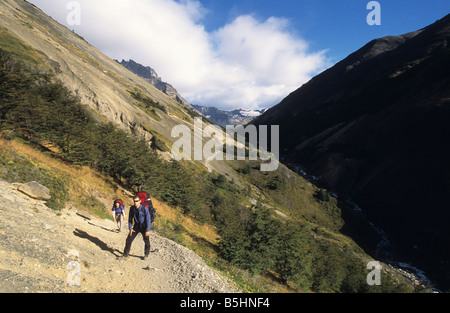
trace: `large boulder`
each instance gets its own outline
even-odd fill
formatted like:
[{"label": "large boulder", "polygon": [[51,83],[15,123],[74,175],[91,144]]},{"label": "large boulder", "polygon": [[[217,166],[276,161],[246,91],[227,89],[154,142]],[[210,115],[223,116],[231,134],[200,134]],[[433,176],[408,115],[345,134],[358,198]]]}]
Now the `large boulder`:
[{"label": "large boulder", "polygon": [[34,199],[40,200],[47,201],[51,199],[48,188],[34,181],[19,185],[17,189],[18,190],[23,193]]}]

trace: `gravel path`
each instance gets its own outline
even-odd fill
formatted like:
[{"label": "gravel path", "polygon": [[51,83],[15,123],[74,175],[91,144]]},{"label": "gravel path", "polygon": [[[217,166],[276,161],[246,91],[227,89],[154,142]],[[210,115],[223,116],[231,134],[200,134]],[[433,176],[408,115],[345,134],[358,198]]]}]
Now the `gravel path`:
[{"label": "gravel path", "polygon": [[151,232],[150,237],[152,252],[147,259],[143,260],[144,244],[140,234],[134,241],[129,257],[125,259],[120,258],[124,247],[127,234],[127,227],[123,227],[121,232],[117,232],[116,226],[111,220],[89,219],[84,218],[71,209],[57,212],[51,210],[41,201],[34,200],[16,190],[16,186],[0,180],[0,292],[98,292],[103,293],[122,292],[169,293],[218,293],[240,292],[233,283],[214,270],[207,266],[203,259],[188,249]]}]

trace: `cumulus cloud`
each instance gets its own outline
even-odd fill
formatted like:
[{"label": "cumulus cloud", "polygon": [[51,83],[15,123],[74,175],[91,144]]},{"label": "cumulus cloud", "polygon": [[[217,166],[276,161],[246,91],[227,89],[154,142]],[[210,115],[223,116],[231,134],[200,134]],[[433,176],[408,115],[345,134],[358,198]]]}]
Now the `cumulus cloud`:
[{"label": "cumulus cloud", "polygon": [[81,10],[80,25],[67,25],[67,4],[72,1],[50,0],[29,0],[44,11],[82,36],[99,49],[112,58],[119,59],[131,59],[154,68],[164,80],[171,83],[190,103],[227,109],[242,108],[250,109],[265,108],[276,104],[327,65],[327,61],[323,51],[313,52],[308,51],[308,43],[289,32],[289,21],[282,18],[271,17],[265,20],[259,20],[250,15],[241,15],[226,25],[212,32],[207,32],[201,22],[209,14],[199,1],[191,0],[78,0]]}]

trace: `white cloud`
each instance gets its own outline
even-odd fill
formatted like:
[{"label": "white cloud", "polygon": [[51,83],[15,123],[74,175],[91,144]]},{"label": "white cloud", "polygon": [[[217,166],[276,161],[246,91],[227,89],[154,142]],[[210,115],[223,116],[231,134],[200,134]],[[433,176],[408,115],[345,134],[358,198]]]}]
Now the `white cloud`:
[{"label": "white cloud", "polygon": [[[192,0],[106,0],[78,0],[81,6],[81,24],[77,26],[69,26],[95,46],[109,56],[116,59],[131,59],[154,68],[165,81],[169,82],[191,103],[228,109],[239,108],[251,109],[268,107],[276,104],[327,65],[323,52],[310,53],[305,41],[288,32],[289,20],[272,17],[262,22],[249,15],[241,15],[227,25],[211,33],[207,32],[201,23],[208,13],[200,2]],[[71,1],[51,0],[29,0],[65,25],[68,12],[66,4]]]}]

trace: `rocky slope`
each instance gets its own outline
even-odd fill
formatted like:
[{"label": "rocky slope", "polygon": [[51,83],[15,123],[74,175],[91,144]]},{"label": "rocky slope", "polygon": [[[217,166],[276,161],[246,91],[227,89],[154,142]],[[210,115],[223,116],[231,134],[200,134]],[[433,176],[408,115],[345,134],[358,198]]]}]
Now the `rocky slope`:
[{"label": "rocky slope", "polygon": [[57,73],[57,78],[61,80],[67,88],[77,94],[80,98],[82,103],[89,107],[97,118],[102,121],[110,121],[121,128],[131,131],[150,141],[154,135],[148,131],[149,126],[162,135],[169,138],[171,126],[181,123],[182,119],[157,112],[162,120],[156,120],[144,113],[130,94],[136,87],[145,95],[166,108],[169,113],[177,109],[177,103],[142,79],[102,53],[79,36],[49,17],[39,9],[25,1],[19,0],[5,0],[0,3],[0,26],[11,34],[29,45],[43,57],[47,66]]},{"label": "rocky slope", "polygon": [[[90,109],[94,116],[101,122],[111,122],[120,128],[144,139],[149,143],[156,139],[164,141],[169,149],[178,138],[170,136],[174,126],[185,125],[194,130],[193,110],[180,103],[152,85],[145,79],[135,74],[91,45],[78,35],[54,20],[35,6],[23,0],[5,0],[0,2],[0,29],[4,29],[7,33],[28,45],[42,57],[43,61],[40,66],[48,70],[49,68],[56,73],[56,77],[70,90],[78,96],[83,104]],[[211,171],[216,171],[227,176],[231,179],[238,180],[232,169],[226,162],[202,160],[196,163],[201,163]],[[134,97],[133,93],[154,103],[154,107],[146,108],[146,103],[141,103]],[[159,151],[165,158],[171,159],[170,153]],[[208,121],[204,121],[204,126],[208,125]]]},{"label": "rocky slope", "polygon": [[142,260],[144,247],[141,237],[137,237],[132,247],[130,257],[124,260],[120,259],[127,235],[126,226],[119,233],[115,224],[109,220],[101,220],[74,210],[66,209],[61,212],[53,211],[45,206],[45,202],[33,198],[17,190],[19,185],[0,180],[0,292],[14,293],[57,292],[71,293],[88,292],[184,293],[240,292],[233,283],[216,271],[207,266],[201,258],[191,251],[167,239],[160,237],[153,232],[149,233],[152,251],[147,260]]}]

